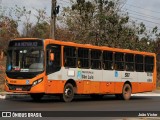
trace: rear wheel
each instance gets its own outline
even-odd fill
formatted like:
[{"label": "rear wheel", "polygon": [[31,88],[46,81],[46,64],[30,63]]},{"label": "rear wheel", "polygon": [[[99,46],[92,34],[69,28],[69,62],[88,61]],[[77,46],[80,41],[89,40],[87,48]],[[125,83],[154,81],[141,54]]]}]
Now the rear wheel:
[{"label": "rear wheel", "polygon": [[61,98],[62,101],[67,102],[71,102],[73,100],[74,96],[74,88],[72,84],[68,83],[67,83],[64,88],[64,91],[60,98]]},{"label": "rear wheel", "polygon": [[38,94],[30,94],[31,98],[35,101],[40,101],[41,99],[44,95],[45,94],[40,93]]},{"label": "rear wheel", "polygon": [[115,94],[115,97],[120,100],[129,100],[131,96],[132,90],[131,86],[130,85],[126,83],[126,85],[125,83],[122,90],[122,94]]},{"label": "rear wheel", "polygon": [[132,89],[130,85],[128,84],[124,84],[122,92],[122,99],[127,100],[129,100],[131,97]]}]

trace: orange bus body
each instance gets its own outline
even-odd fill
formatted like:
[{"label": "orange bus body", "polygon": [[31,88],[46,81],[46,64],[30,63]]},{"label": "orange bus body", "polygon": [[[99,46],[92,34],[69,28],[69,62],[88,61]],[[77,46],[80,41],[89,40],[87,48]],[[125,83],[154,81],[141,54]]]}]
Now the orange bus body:
[{"label": "orange bus body", "polygon": [[[72,84],[75,89],[74,93],[77,94],[121,94],[123,91],[123,87],[125,83],[131,84],[130,85],[132,89],[132,93],[136,93],[143,92],[152,91],[157,88],[156,87],[156,74],[157,76],[156,67],[156,55],[153,53],[146,52],[142,52],[125,49],[113,48],[102,46],[96,46],[85,44],[79,44],[71,42],[65,42],[56,40],[48,39],[44,39],[46,40],[42,40],[44,45],[43,46],[44,54],[45,52],[44,59],[45,59],[44,66],[44,71],[34,77],[29,79],[23,78],[18,78],[14,79],[7,76],[6,77],[5,90],[8,92],[24,93],[33,94],[39,93],[60,95],[64,93],[64,89],[67,82],[68,83]],[[96,78],[92,79],[87,78],[81,79],[73,79],[71,75],[76,76],[77,73],[76,73],[79,68],[74,68],[77,70],[70,70],[70,68],[67,68],[67,73],[64,74],[70,74],[69,79],[63,79],[63,70],[60,75],[59,73],[56,78],[52,77],[49,78],[46,72],[47,63],[46,62],[47,57],[46,54],[47,50],[46,46],[51,45],[60,45],[61,53],[61,67],[64,68],[64,56],[65,58],[64,51],[64,47],[68,46],[69,47],[75,47],[76,49],[83,48],[91,50],[106,51],[113,52],[113,54],[116,53],[132,54],[134,55],[150,56],[154,58],[154,66],[152,76],[152,80],[148,82],[145,82],[140,80],[138,81],[130,79],[115,80],[109,80],[108,82],[107,78],[105,78],[106,80],[104,81],[96,80],[97,76],[92,75]],[[38,40],[37,38],[33,39],[34,38],[19,38],[12,41],[27,41]],[[41,79],[43,79],[42,81],[34,86],[33,85],[34,82]],[[86,74],[91,71],[92,72],[91,68],[87,69],[85,69],[84,72]],[[97,71],[99,71],[99,76],[101,76],[101,72],[100,71],[104,71],[102,67],[102,69],[93,72],[94,75]],[[132,74],[137,74],[137,72],[133,70]],[[26,80],[29,80],[29,82],[26,86]],[[113,74],[114,76],[116,70],[113,70]],[[123,72],[120,77],[123,78]],[[83,74],[83,69],[80,69],[82,72]],[[143,75],[146,72],[142,72]]]}]

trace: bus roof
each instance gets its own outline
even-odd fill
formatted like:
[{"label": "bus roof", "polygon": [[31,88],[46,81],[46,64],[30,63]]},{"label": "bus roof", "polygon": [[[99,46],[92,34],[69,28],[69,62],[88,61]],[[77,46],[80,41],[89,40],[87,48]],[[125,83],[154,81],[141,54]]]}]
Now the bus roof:
[{"label": "bus roof", "polygon": [[82,44],[71,42],[67,42],[58,40],[48,39],[33,38],[17,38],[13,40],[43,40],[47,42],[48,41],[50,43],[62,45],[68,46],[72,46],[84,48],[94,49],[101,50],[105,50],[114,52],[118,52],[129,53],[135,54],[150,55],[154,56],[157,54],[149,52],[146,52],[142,51],[144,52],[133,50],[128,49],[116,48],[104,46],[97,46],[89,44]]},{"label": "bus roof", "polygon": [[126,49],[116,48],[104,46],[96,46],[89,44],[80,44],[72,42],[66,42],[57,40],[47,39],[45,40],[49,40],[51,44],[53,42],[55,44],[63,45],[68,46],[72,46],[84,48],[87,48],[100,50],[104,50],[116,52],[130,53],[135,54],[150,55],[154,56],[155,54],[156,53],[146,52],[142,51],[144,52],[134,50]]}]

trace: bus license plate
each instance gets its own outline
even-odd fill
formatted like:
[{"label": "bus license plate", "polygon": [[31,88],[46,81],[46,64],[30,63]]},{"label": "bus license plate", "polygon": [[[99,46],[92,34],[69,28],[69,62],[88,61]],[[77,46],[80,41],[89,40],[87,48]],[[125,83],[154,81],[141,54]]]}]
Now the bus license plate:
[{"label": "bus license plate", "polygon": [[17,91],[22,91],[22,88],[16,88]]}]

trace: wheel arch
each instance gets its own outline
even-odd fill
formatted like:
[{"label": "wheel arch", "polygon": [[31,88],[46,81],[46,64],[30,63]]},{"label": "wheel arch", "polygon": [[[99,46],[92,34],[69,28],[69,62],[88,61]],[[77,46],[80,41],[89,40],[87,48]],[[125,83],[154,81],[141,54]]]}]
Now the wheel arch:
[{"label": "wheel arch", "polygon": [[122,92],[125,84],[129,84],[131,88],[131,93],[132,91],[132,83],[128,80],[126,81],[125,81],[123,85],[122,90]]},{"label": "wheel arch", "polygon": [[65,88],[65,85],[69,83],[73,85],[72,86],[74,87],[74,93],[77,93],[77,85],[74,79],[68,79],[65,84],[64,86]]},{"label": "wheel arch", "polygon": [[[131,87],[132,90],[132,85],[130,81],[129,82],[128,80],[124,82],[123,87],[125,84],[129,84]],[[123,88],[122,87],[122,89],[123,89]]]}]

